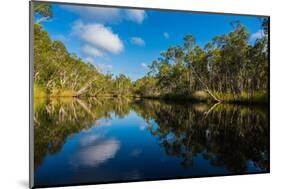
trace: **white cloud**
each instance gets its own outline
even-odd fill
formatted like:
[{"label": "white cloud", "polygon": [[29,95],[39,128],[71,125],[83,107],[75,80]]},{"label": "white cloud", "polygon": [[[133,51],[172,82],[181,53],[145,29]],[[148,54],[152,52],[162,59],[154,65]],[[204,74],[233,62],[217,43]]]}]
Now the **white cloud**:
[{"label": "white cloud", "polygon": [[263,37],[264,37],[264,31],[262,30],[258,30],[258,31],[252,34],[251,33],[250,40],[254,40],[259,39]]},{"label": "white cloud", "polygon": [[92,56],[102,57],[104,54],[103,52],[96,48],[90,45],[87,44],[82,47],[82,51],[86,54]]},{"label": "white cloud", "polygon": [[142,67],[145,69],[148,69],[148,65],[146,63],[142,63],[141,66]]},{"label": "white cloud", "polygon": [[49,18],[51,17],[40,17],[42,18],[38,18],[38,19],[34,21],[38,24],[39,24],[43,22],[49,22],[53,20]]},{"label": "white cloud", "polygon": [[131,39],[131,43],[139,46],[144,46],[145,44],[145,42],[142,38],[138,37],[132,37]]},{"label": "white cloud", "polygon": [[91,52],[100,55],[105,51],[111,53],[115,54],[119,54],[123,50],[124,46],[123,43],[119,37],[118,34],[113,33],[113,32],[110,27],[106,27],[102,24],[85,24],[80,21],[78,21],[74,24],[73,29],[73,33],[82,39],[86,44],[90,44],[92,47],[92,51],[94,47],[95,48],[95,52]]},{"label": "white cloud", "polygon": [[111,8],[93,7],[82,6],[70,5],[62,5],[62,7],[78,15],[82,18],[89,21],[93,21],[101,23],[110,22],[115,22],[120,20],[121,18],[121,13],[120,9],[115,8]]},{"label": "white cloud", "polygon": [[116,8],[112,8],[106,7],[108,8],[100,7],[88,7],[84,6],[68,5],[62,5],[63,8],[72,12],[78,15],[83,19],[87,21],[99,23],[112,23],[119,22],[125,19],[125,20],[129,20],[141,24],[145,18],[146,14],[144,10],[139,10],[131,9],[127,10]]},{"label": "white cloud", "polygon": [[169,33],[168,32],[164,32],[163,35],[165,39],[168,39],[169,37]]},{"label": "white cloud", "polygon": [[127,19],[130,20],[134,21],[140,24],[142,23],[145,18],[146,14],[144,10],[140,10],[130,9],[132,10],[127,10]]}]

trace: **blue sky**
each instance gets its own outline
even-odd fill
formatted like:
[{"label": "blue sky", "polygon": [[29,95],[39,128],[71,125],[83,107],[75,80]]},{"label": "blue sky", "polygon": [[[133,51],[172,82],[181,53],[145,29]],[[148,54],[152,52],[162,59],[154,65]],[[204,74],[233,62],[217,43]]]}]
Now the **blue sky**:
[{"label": "blue sky", "polygon": [[135,80],[145,75],[147,71],[147,65],[159,57],[160,52],[165,50],[171,46],[182,45],[184,35],[191,34],[196,38],[196,42],[202,47],[215,36],[228,33],[232,30],[231,22],[239,20],[242,24],[246,26],[250,35],[249,41],[252,42],[261,36],[260,20],[254,16],[244,16],[183,12],[177,12],[153,10],[147,10],[108,8],[100,8],[71,5],[65,5],[53,4],[52,9],[55,16],[51,19],[41,23],[49,33],[52,39],[62,40],[69,52],[74,53],[86,61],[88,61],[95,65],[104,73],[109,72],[115,75],[122,73]]}]

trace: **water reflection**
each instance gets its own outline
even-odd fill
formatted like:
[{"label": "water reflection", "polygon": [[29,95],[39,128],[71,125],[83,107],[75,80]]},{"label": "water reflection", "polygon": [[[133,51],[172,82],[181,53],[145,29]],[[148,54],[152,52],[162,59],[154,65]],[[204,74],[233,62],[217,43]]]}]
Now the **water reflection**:
[{"label": "water reflection", "polygon": [[113,158],[120,147],[120,145],[119,141],[113,138],[109,139],[106,139],[102,138],[98,135],[91,135],[87,137],[86,137],[81,140],[81,144],[80,149],[78,153],[74,155],[73,160],[73,165],[76,166],[87,166],[94,167],[102,163],[107,161],[108,159]]},{"label": "water reflection", "polygon": [[109,125],[111,123],[98,119],[104,118],[109,120],[111,116],[110,113],[113,112],[120,117],[124,117],[129,111],[129,103],[124,99],[114,99],[110,100],[102,99],[87,99],[87,101],[75,98],[54,98],[50,99],[35,99],[34,106],[34,111],[35,151],[35,168],[42,163],[44,157],[48,154],[55,154],[61,149],[67,137],[93,126],[105,125]]},{"label": "water reflection", "polygon": [[[91,98],[85,99],[65,98],[57,99],[35,99],[34,108],[35,152],[35,182],[39,185],[48,185],[74,182],[100,182],[124,180],[167,178],[181,176],[192,177],[192,176],[237,173],[268,172],[269,168],[268,151],[268,120],[266,107],[253,107],[219,104],[212,105],[208,104],[190,104],[149,100],[118,98],[111,99],[107,98]],[[92,173],[98,171],[98,176]],[[51,168],[55,166],[56,172]]]},{"label": "water reflection", "polygon": [[215,166],[226,166],[229,171],[235,173],[243,173],[248,171],[247,162],[250,159],[260,170],[268,170],[268,133],[267,118],[265,113],[262,109],[251,107],[243,107],[232,105],[215,105],[211,107],[205,104],[198,104],[185,106],[172,104],[162,104],[148,103],[144,102],[144,108],[152,110],[158,109],[150,115],[155,115],[151,118],[157,123],[157,127],[151,126],[150,130],[153,135],[159,138],[160,143],[164,148],[168,155],[182,157],[182,166],[187,167],[192,166],[193,157],[200,153]]}]

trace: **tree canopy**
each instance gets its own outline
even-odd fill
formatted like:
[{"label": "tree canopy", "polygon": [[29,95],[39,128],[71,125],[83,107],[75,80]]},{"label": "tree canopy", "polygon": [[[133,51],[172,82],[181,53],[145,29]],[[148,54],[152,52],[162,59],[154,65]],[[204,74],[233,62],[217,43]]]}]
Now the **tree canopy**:
[{"label": "tree canopy", "polygon": [[[247,28],[238,22],[231,23],[233,30],[227,34],[216,36],[203,47],[198,45],[194,36],[188,34],[184,36],[182,45],[172,46],[165,51],[161,53],[159,57],[150,64],[148,73],[143,77],[135,81],[133,81],[124,74],[114,77],[110,74],[104,74],[98,71],[97,67],[93,64],[85,61],[75,55],[68,52],[64,44],[60,41],[51,39],[46,30],[38,23],[34,25],[34,32],[35,36],[34,45],[34,72],[35,96],[136,96],[146,98],[168,98],[201,99],[219,101],[232,101],[267,102],[268,72],[268,19],[264,18],[261,23],[263,33],[262,37],[250,43]],[[41,3],[35,3],[34,12],[44,18],[48,18],[53,16],[52,9],[49,4]]]}]

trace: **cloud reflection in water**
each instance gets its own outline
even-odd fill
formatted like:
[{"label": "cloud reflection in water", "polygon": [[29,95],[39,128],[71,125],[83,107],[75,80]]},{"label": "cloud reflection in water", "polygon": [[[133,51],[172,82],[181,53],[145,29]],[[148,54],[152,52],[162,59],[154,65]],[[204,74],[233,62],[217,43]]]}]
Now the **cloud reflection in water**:
[{"label": "cloud reflection in water", "polygon": [[117,139],[113,138],[111,138],[107,139],[100,135],[91,135],[83,138],[80,142],[80,148],[79,152],[75,155],[74,156],[71,161],[74,166],[85,166],[96,167],[114,157],[120,148],[120,143]]}]

